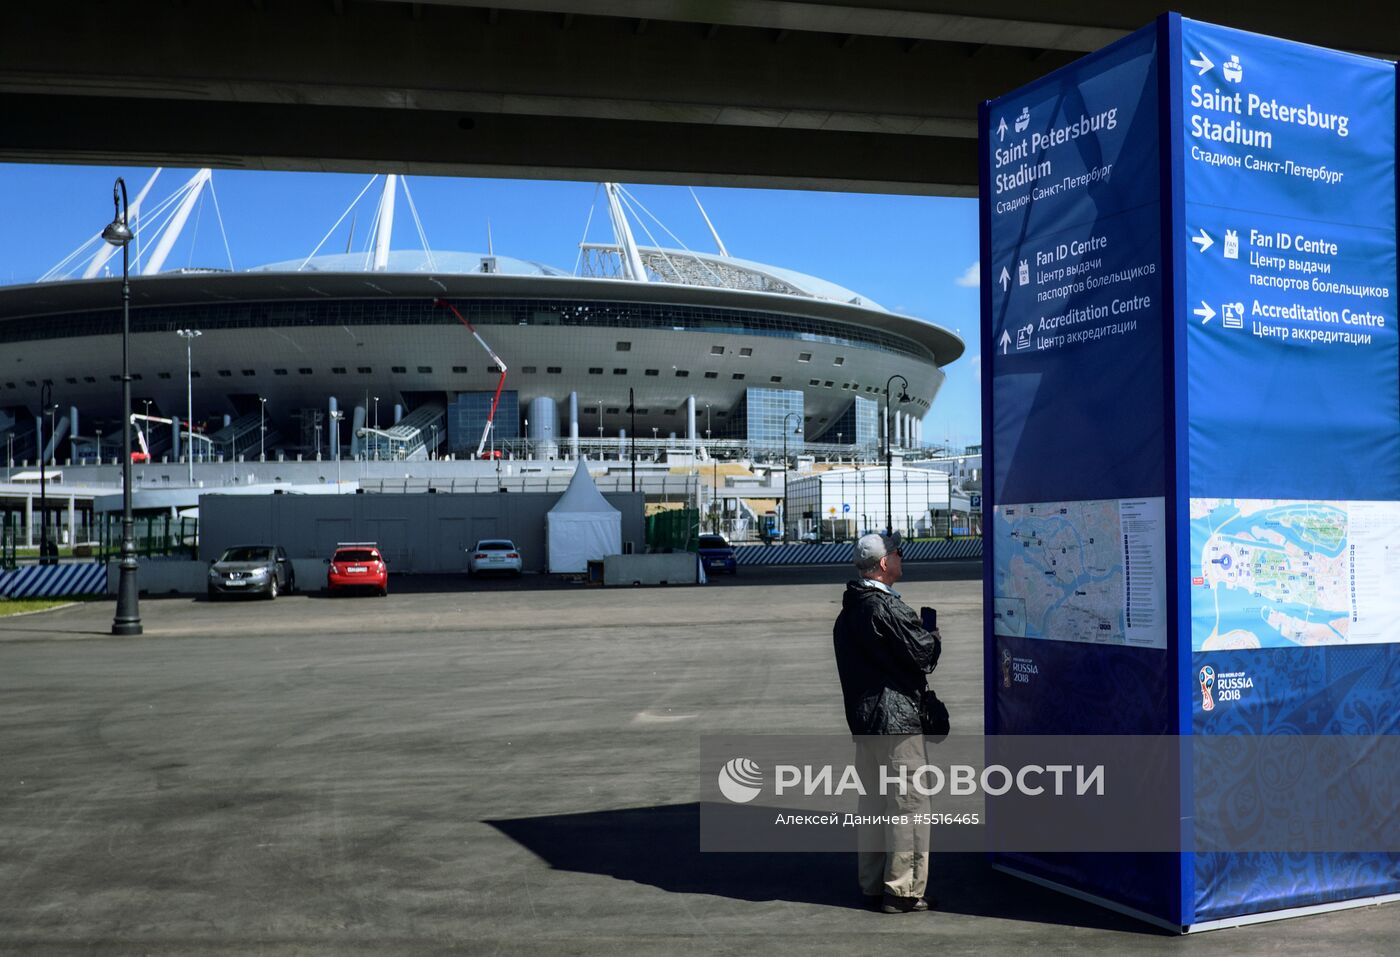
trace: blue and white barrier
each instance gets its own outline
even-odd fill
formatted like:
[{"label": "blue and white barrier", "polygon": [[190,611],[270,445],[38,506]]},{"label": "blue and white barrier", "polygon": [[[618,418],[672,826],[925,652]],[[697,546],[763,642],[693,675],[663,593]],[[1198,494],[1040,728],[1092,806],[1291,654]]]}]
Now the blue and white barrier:
[{"label": "blue and white barrier", "polygon": [[[769,565],[836,564],[849,563],[852,558],[853,542],[835,544],[798,544],[763,546],[740,546],[735,548],[737,564],[746,566]],[[982,540],[978,537],[957,539],[905,542],[901,548],[905,561],[981,558],[982,554]]]},{"label": "blue and white barrier", "polygon": [[84,562],[50,565],[28,565],[7,573],[0,573],[0,596],[11,598],[46,597],[97,594],[104,594],[107,590],[107,570],[105,564]]}]

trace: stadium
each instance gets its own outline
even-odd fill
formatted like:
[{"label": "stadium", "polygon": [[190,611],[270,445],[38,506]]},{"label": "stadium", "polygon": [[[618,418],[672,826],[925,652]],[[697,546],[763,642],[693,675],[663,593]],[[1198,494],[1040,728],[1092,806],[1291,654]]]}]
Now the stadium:
[{"label": "stadium", "polygon": [[[136,229],[165,213],[145,243],[151,253],[133,274],[130,322],[134,413],[180,420],[192,402],[194,459],[281,457],[475,458],[501,377],[492,353],[507,367],[492,431],[480,455],[553,458],[612,444],[632,430],[635,438],[749,457],[782,447],[833,446],[855,456],[873,455],[882,439],[883,395],[890,375],[907,379],[907,401],[896,401],[890,420],[896,447],[917,447],[922,419],[964,343],[948,329],[888,310],[860,294],[813,276],[728,256],[716,233],[717,254],[636,244],[628,220],[636,214],[623,187],[604,183],[616,242],[583,244],[576,273],[495,253],[390,250],[397,178],[388,176],[377,208],[371,252],[322,255],[240,271],[162,269],[168,251],[209,173],[204,169]],[[87,278],[58,278],[0,289],[0,345],[7,357],[0,375],[0,426],[16,460],[46,460],[82,462],[119,455],[121,281],[107,246],[91,243],[62,266]],[[185,456],[175,424],[146,423],[151,456],[178,461]],[[39,413],[45,384],[53,395],[45,423]]]}]

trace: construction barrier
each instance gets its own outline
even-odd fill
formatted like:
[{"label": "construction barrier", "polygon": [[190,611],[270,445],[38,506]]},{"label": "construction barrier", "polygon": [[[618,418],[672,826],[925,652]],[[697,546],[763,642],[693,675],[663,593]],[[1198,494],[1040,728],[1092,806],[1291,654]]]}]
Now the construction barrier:
[{"label": "construction barrier", "polygon": [[[735,548],[737,564],[747,566],[771,565],[836,564],[849,563],[852,558],[853,542],[831,544],[798,544],[763,546],[740,546]],[[982,538],[960,538],[954,539],[919,541],[906,541],[902,546],[902,554],[905,561],[981,558],[982,552]]]},{"label": "construction barrier", "polygon": [[11,598],[48,597],[97,594],[103,594],[107,592],[106,565],[89,562],[49,565],[28,565],[0,575],[0,596]]}]

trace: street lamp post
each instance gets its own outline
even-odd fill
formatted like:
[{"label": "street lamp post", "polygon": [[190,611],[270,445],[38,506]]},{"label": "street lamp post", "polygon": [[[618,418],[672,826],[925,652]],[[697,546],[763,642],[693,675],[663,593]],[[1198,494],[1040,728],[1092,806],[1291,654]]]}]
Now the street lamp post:
[{"label": "street lamp post", "polygon": [[54,417],[57,407],[52,401],[52,385],[46,381],[41,387],[41,400],[38,431],[42,434],[38,445],[41,485],[39,520],[40,530],[39,555],[41,565],[51,565],[57,563],[56,545],[51,546],[48,535],[46,485],[46,458],[43,447],[42,430],[42,416],[47,413],[50,418],[50,441],[53,442],[56,431],[54,425]]},{"label": "street lamp post", "polygon": [[[373,428],[377,431],[379,429],[378,412],[378,408],[379,396],[373,396],[374,409],[373,414]],[[373,457],[375,461],[379,461],[379,436],[375,435],[373,440],[374,444],[374,450]]]},{"label": "street lamp post", "polygon": [[265,409],[267,398],[259,396],[260,410],[260,450],[259,461],[265,461]]},{"label": "street lamp post", "polygon": [[436,455],[437,442],[436,437],[438,429],[437,424],[433,423],[430,426],[432,439],[432,443],[428,456],[430,461],[434,459]]},{"label": "street lamp post", "polygon": [[898,379],[902,384],[899,400],[902,404],[911,400],[907,392],[908,382],[902,375],[895,374],[888,378],[885,392],[886,400],[884,423],[885,427],[885,446],[886,494],[887,516],[886,533],[891,535],[894,531],[892,521],[892,488],[891,477],[892,455],[892,435],[890,423],[891,401],[891,387],[894,380]]},{"label": "street lamp post", "polygon": [[115,635],[129,636],[141,634],[143,630],[140,618],[132,507],[131,446],[131,378],[129,366],[129,310],[130,296],[129,273],[129,244],[133,236],[127,220],[127,193],[124,180],[119,176],[114,185],[113,199],[116,212],[113,222],[103,229],[102,237],[105,241],[122,248],[122,403],[121,407],[123,440],[123,505],[117,604],[111,631]]},{"label": "street lamp post", "polygon": [[193,339],[203,334],[200,330],[190,329],[180,329],[175,332],[186,341],[187,353],[187,385],[186,454],[188,469],[188,485],[194,487],[194,472],[193,468],[194,454],[192,408],[192,343]]},{"label": "street lamp post", "polygon": [[634,494],[636,490],[636,428],[635,419],[636,413],[634,389],[629,386],[630,437],[631,465],[631,490]]},{"label": "street lamp post", "polygon": [[789,412],[783,418],[783,454],[784,476],[783,513],[783,541],[785,545],[788,541],[788,516],[787,512],[788,500],[788,475],[789,471],[788,456],[788,418],[797,417],[799,422],[798,427],[792,430],[792,434],[798,434],[801,427],[801,414],[796,412]]}]

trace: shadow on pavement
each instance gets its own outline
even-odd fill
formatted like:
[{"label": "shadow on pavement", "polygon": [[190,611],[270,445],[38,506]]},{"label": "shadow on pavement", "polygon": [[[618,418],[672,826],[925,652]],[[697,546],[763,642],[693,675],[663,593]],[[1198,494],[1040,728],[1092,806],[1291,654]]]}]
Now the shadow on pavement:
[{"label": "shadow on pavement", "polygon": [[[559,870],[597,874],[649,885],[672,893],[705,894],[755,902],[776,900],[863,910],[856,880],[856,861],[852,853],[701,853],[700,848],[700,804],[693,803],[485,822]],[[969,853],[933,854],[929,892],[939,898],[939,912],[1117,931],[1148,936],[1177,936],[1138,921],[992,870],[982,855]]]}]

